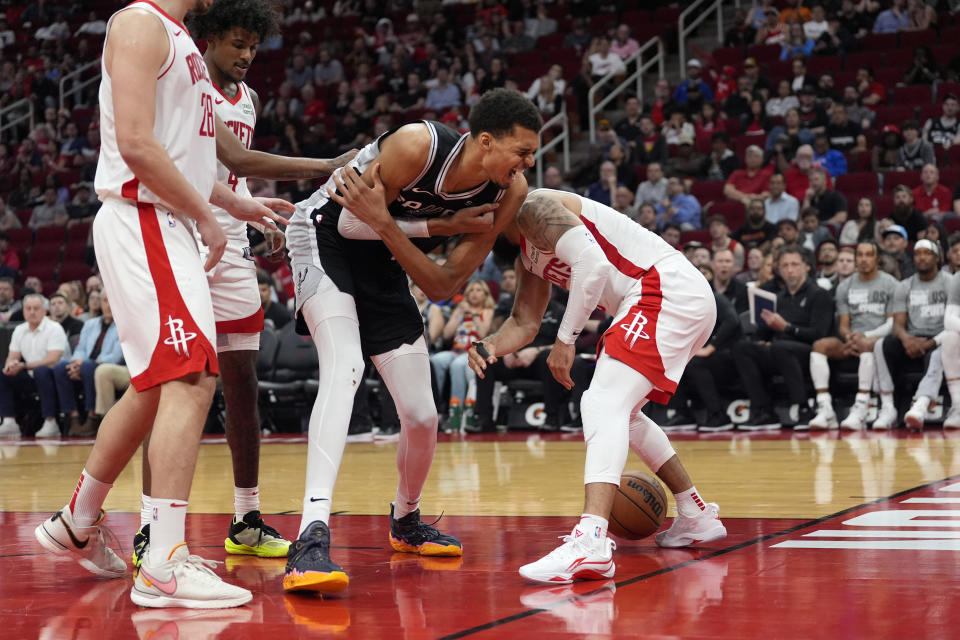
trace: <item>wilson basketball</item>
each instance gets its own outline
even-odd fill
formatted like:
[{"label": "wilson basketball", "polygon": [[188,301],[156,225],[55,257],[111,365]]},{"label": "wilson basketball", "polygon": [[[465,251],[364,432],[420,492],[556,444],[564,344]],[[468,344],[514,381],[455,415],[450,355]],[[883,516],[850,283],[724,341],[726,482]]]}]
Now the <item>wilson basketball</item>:
[{"label": "wilson basketball", "polygon": [[608,526],[608,531],[618,537],[630,540],[636,540],[650,536],[659,529],[665,518],[668,504],[665,490],[658,479],[648,473],[640,471],[625,471],[621,478],[620,486],[614,499]]}]

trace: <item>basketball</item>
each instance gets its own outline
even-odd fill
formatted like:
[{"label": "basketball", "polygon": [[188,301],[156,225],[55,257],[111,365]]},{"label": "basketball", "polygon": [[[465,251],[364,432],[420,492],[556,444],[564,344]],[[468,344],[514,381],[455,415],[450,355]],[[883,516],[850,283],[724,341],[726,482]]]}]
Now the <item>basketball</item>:
[{"label": "basketball", "polygon": [[620,485],[614,500],[607,531],[618,537],[629,540],[638,540],[649,536],[656,532],[664,521],[668,505],[666,493],[658,479],[648,473],[640,471],[625,471],[621,478]]}]

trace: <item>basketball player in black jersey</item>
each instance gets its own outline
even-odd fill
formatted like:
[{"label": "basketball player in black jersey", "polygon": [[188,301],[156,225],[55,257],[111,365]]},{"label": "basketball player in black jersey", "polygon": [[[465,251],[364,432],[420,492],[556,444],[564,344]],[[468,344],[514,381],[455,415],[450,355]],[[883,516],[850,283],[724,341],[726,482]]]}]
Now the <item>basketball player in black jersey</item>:
[{"label": "basketball player in black jersey", "polygon": [[[487,257],[499,232],[513,219],[528,190],[523,171],[532,165],[542,121],[533,104],[517,91],[498,89],[486,93],[470,111],[470,133],[462,135],[440,123],[420,121],[399,127],[362,149],[343,171],[361,174],[364,187],[347,192],[337,176],[299,205],[286,234],[296,283],[298,326],[312,336],[319,354],[319,392],[310,418],[306,485],[299,539],[290,546],[283,589],[334,592],[344,589],[349,581],[345,572],[329,558],[330,533],[328,526],[333,490],[346,439],[353,398],[363,372],[363,355],[368,355],[378,369],[397,406],[402,426],[397,456],[399,482],[396,497],[390,509],[390,541],[394,550],[429,555],[460,556],[463,548],[458,540],[420,521],[419,503],[435,449],[438,420],[431,390],[429,361],[419,309],[409,292],[407,273],[391,253],[391,242],[383,243],[362,220],[371,210],[386,211],[399,226],[397,233],[414,238],[415,251],[434,271],[413,261],[406,271],[431,299],[442,300],[454,294]],[[467,233],[440,268],[422,253],[443,240],[439,237]]]}]

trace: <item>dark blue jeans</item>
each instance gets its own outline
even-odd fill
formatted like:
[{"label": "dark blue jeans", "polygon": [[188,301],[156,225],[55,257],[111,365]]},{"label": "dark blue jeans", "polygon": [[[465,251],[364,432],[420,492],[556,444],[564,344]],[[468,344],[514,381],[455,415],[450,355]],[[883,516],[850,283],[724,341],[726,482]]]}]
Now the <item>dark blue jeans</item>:
[{"label": "dark blue jeans", "polygon": [[95,406],[95,392],[94,373],[98,363],[93,360],[86,360],[81,363],[80,371],[81,375],[81,381],[76,381],[70,378],[66,370],[69,361],[61,361],[54,366],[53,371],[60,411],[66,414],[70,414],[76,410],[76,386],[82,383],[84,394],[84,401],[86,412],[89,413],[93,411]]},{"label": "dark blue jeans", "polygon": [[35,368],[31,377],[25,370],[14,376],[10,376],[0,373],[0,417],[12,417],[16,416],[16,410],[14,397],[16,392],[27,393],[38,392],[40,399],[41,411],[44,418],[55,418],[57,414],[57,396],[55,387],[53,370],[47,366],[40,366]]}]

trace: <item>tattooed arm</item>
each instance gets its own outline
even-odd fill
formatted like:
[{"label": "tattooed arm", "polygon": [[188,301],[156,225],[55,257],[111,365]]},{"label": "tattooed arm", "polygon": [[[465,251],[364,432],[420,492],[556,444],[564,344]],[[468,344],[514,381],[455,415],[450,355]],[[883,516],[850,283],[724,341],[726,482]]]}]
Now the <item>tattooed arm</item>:
[{"label": "tattooed arm", "polygon": [[525,237],[541,250],[555,252],[557,258],[570,266],[569,297],[554,346],[547,360],[547,364],[555,378],[568,389],[572,388],[573,382],[569,374],[575,355],[575,342],[602,295],[613,268],[591,234],[582,223],[578,215],[567,208],[559,191],[537,190],[528,195],[517,216],[518,225]]},{"label": "tattooed arm", "polygon": [[236,177],[254,177],[273,180],[292,180],[322,177],[330,174],[336,169],[344,166],[358,153],[355,149],[332,159],[325,159],[282,156],[246,149],[234,133],[216,116],[216,127],[217,157]]},{"label": "tattooed arm", "polygon": [[526,239],[539,249],[543,251],[554,252],[559,238],[571,228],[583,225],[579,217],[565,206],[556,192],[543,189],[537,189],[528,194],[523,204],[518,211],[516,220],[520,231]]}]

